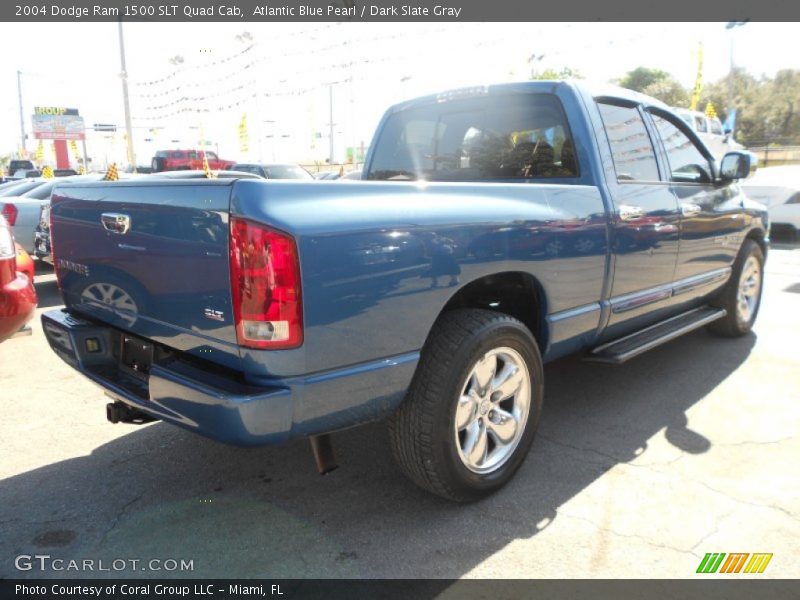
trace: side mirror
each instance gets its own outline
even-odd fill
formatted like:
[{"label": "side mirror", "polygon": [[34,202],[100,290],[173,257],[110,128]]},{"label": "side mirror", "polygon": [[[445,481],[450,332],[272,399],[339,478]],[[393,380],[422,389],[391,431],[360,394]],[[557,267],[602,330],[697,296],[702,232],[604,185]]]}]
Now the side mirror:
[{"label": "side mirror", "polygon": [[721,162],[720,171],[720,179],[724,181],[732,181],[738,179],[744,179],[750,174],[751,164],[751,155],[741,152],[730,152],[725,154]]}]

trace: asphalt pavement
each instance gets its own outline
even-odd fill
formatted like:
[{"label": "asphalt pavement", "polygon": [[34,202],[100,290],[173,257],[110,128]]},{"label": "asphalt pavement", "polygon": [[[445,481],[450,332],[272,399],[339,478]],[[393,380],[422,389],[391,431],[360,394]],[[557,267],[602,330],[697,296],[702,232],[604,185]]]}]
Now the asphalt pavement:
[{"label": "asphalt pavement", "polygon": [[[392,462],[383,423],[334,434],[340,469],[324,476],[317,475],[307,441],[256,449],[232,448],[162,423],[138,426],[107,423],[103,392],[64,364],[48,348],[37,318],[32,336],[6,341],[0,352],[0,578],[33,577],[391,577],[478,578],[647,577],[692,578],[706,552],[773,553],[763,577],[800,578],[800,318],[800,246],[775,245],[768,260],[764,301],[754,334],[736,340],[720,339],[700,330],[617,367],[591,365],[574,356],[546,366],[545,412],[532,451],[514,480],[499,493],[474,505],[455,505],[422,492],[402,476]],[[42,313],[61,304],[52,272],[41,267],[36,284]]]}]

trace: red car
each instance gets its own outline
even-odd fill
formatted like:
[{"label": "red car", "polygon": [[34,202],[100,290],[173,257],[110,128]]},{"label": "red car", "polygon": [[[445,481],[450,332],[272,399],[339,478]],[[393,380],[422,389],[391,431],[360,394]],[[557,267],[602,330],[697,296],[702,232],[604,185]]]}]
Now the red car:
[{"label": "red car", "polygon": [[11,337],[21,329],[33,316],[37,303],[37,299],[32,279],[17,270],[17,253],[11,229],[4,217],[0,216],[0,342]]},{"label": "red car", "polygon": [[152,172],[156,172],[182,170],[199,170],[203,169],[203,162],[204,154],[207,160],[209,168],[213,170],[229,170],[235,162],[221,159],[214,152],[199,150],[169,150],[165,151],[157,151],[151,162]]}]

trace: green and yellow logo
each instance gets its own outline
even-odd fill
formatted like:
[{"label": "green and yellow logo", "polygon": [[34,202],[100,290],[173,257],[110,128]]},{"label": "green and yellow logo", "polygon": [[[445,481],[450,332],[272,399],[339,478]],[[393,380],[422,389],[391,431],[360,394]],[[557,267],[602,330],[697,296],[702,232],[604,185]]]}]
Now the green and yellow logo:
[{"label": "green and yellow logo", "polygon": [[705,574],[716,573],[736,573],[759,574],[764,572],[773,556],[773,553],[732,553],[728,554],[724,553],[706,553],[697,568],[696,572]]}]

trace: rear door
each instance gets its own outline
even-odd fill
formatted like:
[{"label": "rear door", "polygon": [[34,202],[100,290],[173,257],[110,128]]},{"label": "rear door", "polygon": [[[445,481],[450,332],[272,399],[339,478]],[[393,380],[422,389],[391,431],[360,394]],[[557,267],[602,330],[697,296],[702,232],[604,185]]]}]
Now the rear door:
[{"label": "rear door", "polygon": [[680,217],[676,199],[667,183],[662,180],[652,139],[645,122],[645,116],[638,104],[611,98],[598,98],[597,103],[603,126],[608,146],[600,145],[614,207],[613,222],[613,246],[614,274],[611,292],[611,315],[608,323],[609,327],[629,322],[643,315],[650,315],[655,308],[668,304],[678,255]]},{"label": "rear door", "polygon": [[229,233],[228,221],[231,181],[161,181],[153,182],[109,182],[98,184],[57,186],[53,195],[51,214],[51,236],[55,266],[66,304],[69,308],[127,331],[180,350],[236,368],[240,364],[231,304],[228,243]]},{"label": "rear door", "polygon": [[701,294],[706,279],[711,285],[725,275],[725,270],[732,264],[740,245],[745,226],[742,211],[742,197],[736,184],[719,185],[715,183],[709,152],[692,138],[681,120],[666,112],[650,108],[650,114],[666,156],[670,187],[678,202],[681,213],[680,249],[675,277],[678,291],[685,290],[688,294],[692,289]]}]

